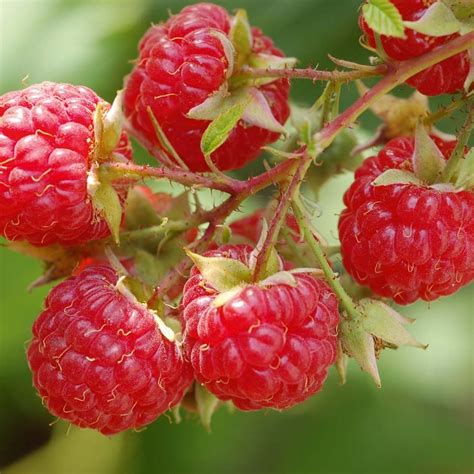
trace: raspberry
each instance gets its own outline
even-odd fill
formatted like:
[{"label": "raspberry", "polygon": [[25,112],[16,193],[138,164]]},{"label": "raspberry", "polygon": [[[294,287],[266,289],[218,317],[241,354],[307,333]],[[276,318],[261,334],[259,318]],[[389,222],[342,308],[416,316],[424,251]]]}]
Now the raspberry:
[{"label": "raspberry", "polygon": [[[448,93],[454,93],[462,89],[470,68],[469,52],[462,52],[418,73],[406,82],[425,95],[432,96]],[[405,39],[389,37],[381,34],[381,41],[385,52],[390,59],[402,61],[419,56],[459,36],[455,34],[439,37],[434,37],[421,34],[405,27]],[[436,0],[392,0],[393,4],[397,7],[403,19],[407,21],[417,21]],[[359,24],[367,39],[369,46],[376,48],[374,32],[368,25],[361,14],[359,18]]]},{"label": "raspberry", "polygon": [[[92,153],[99,144],[95,143],[94,132],[94,112],[101,99],[92,91],[85,87],[45,82],[19,91],[10,92],[0,97],[0,233],[10,240],[26,240],[37,246],[54,244],[75,245],[108,236],[110,232],[104,219],[98,216],[91,202],[87,189],[87,175],[92,163]],[[131,159],[131,149],[127,136],[123,133],[115,152],[125,159]]]},{"label": "raspberry", "polygon": [[28,361],[33,374],[33,382],[45,405],[52,414],[79,426],[93,428],[105,434],[113,434],[131,428],[137,429],[153,421],[161,414],[178,403],[192,380],[191,369],[182,357],[179,346],[165,338],[159,330],[153,313],[144,306],[119,292],[116,286],[118,277],[114,270],[107,266],[89,266],[81,274],[72,277],[54,288],[46,299],[45,308],[33,325],[33,339],[28,349]]},{"label": "raspberry", "polygon": [[[474,279],[474,193],[470,191],[451,192],[444,190],[410,184],[399,184],[376,186],[371,184],[376,177],[388,169],[412,170],[411,160],[414,150],[414,139],[403,137],[391,140],[376,156],[368,158],[356,172],[354,181],[344,196],[345,208],[340,218],[339,232],[343,262],[346,269],[358,282],[369,287],[377,294],[391,298],[400,304],[409,304],[420,298],[427,302],[442,296],[451,294]],[[455,144],[451,142],[445,142],[440,149],[447,159]],[[439,145],[442,141],[437,137],[436,141]]]},{"label": "raspberry", "polygon": [[[153,153],[152,145],[160,146],[147,111],[149,106],[169,141],[185,163],[193,171],[209,171],[199,146],[201,138],[210,121],[189,119],[186,115],[190,109],[202,103],[226,83],[228,65],[222,43],[215,35],[216,31],[228,35],[230,28],[231,17],[225,9],[214,4],[201,3],[187,7],[164,23],[152,26],[146,33],[139,44],[139,56],[134,69],[126,81],[124,106],[126,115],[131,123],[139,140]],[[279,134],[240,122],[223,145],[212,154],[212,160],[221,171],[239,168],[258,156],[261,147],[278,139]],[[274,116],[282,125],[289,116],[288,96],[289,92],[289,83],[285,78],[259,87],[270,105]],[[255,27],[253,31],[253,51],[282,57],[282,52],[274,47],[273,42]]]},{"label": "raspberry", "polygon": [[[198,269],[194,267],[184,290],[182,306],[185,349],[193,367],[197,380],[220,399],[231,400],[241,410],[254,410],[266,407],[285,409],[303,401],[320,390],[326,378],[328,369],[336,360],[336,333],[339,317],[336,297],[324,282],[307,274],[294,274],[298,286],[294,287],[281,284],[265,287],[254,284],[245,285],[240,293],[218,308],[212,304],[219,293],[204,280]],[[245,245],[224,246],[215,251],[208,252],[206,256],[223,256],[247,263],[252,248]]]}]

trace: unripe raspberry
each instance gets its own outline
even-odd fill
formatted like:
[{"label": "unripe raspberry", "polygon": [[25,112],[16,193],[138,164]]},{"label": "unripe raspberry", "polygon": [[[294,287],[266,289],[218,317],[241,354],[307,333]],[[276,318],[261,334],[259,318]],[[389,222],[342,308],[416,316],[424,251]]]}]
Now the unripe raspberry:
[{"label": "unripe raspberry", "polygon": [[[406,81],[424,95],[432,96],[449,93],[454,93],[462,89],[470,69],[470,61],[468,51],[453,56],[424,70]],[[457,37],[460,34],[455,34],[439,37],[427,36],[405,27],[405,39],[397,38],[381,35],[381,41],[385,52],[389,58],[402,61],[420,56]],[[427,10],[437,0],[390,0],[398,9],[404,21],[415,21],[421,18]],[[376,48],[374,32],[368,25],[361,14],[359,18],[359,24],[367,39],[369,46]]]},{"label": "unripe raspberry", "polygon": [[[231,400],[241,410],[254,410],[264,408],[285,409],[303,401],[320,390],[326,378],[328,368],[334,363],[336,356],[336,334],[339,317],[336,297],[324,282],[308,274],[293,274],[297,283],[295,287],[280,283],[267,286],[256,284],[245,284],[237,294],[218,307],[214,303],[220,293],[204,278],[195,266],[184,290],[182,308],[185,348],[194,370],[197,380],[220,399]],[[206,256],[221,256],[247,263],[252,249],[247,245],[224,246],[215,251],[208,252]]]},{"label": "unripe raspberry", "polygon": [[105,434],[113,434],[128,429],[137,429],[154,421],[158,416],[178,403],[191,382],[192,376],[190,368],[183,358],[179,344],[167,339],[159,329],[155,315],[144,305],[139,303],[125,292],[119,291],[118,277],[115,271],[107,266],[89,266],[78,275],[70,278],[54,288],[46,298],[45,308],[33,325],[33,339],[28,349],[28,361],[33,374],[33,382],[45,405],[52,414],[79,426],[95,429]]},{"label": "unripe raspberry", "polygon": [[[467,190],[455,190],[410,184],[372,185],[373,181],[386,170],[393,169],[412,170],[412,158],[414,151],[414,138],[398,138],[392,140],[375,156],[368,158],[356,172],[354,181],[344,196],[345,208],[339,220],[339,234],[344,267],[358,282],[371,288],[374,293],[391,298],[400,304],[408,304],[420,299],[431,301],[441,296],[450,295],[474,279],[474,192]],[[436,137],[437,143],[445,158],[449,157],[456,142],[444,142]]]},{"label": "unripe raspberry", "polygon": [[[164,23],[152,26],[145,34],[139,45],[139,55],[136,64],[125,85],[125,114],[131,123],[140,142],[153,153],[153,148],[161,147],[147,109],[150,108],[169,141],[181,158],[192,171],[209,171],[200,148],[202,136],[210,121],[187,118],[187,112],[199,105],[227,84],[229,64],[223,44],[218,35],[229,35],[232,16],[222,7],[209,3],[201,3],[186,7]],[[241,122],[233,130],[225,143],[212,154],[212,160],[221,171],[239,168],[259,155],[261,147],[278,139],[280,134]],[[283,124],[289,116],[288,96],[290,83],[284,78],[258,87],[265,97],[276,120]],[[283,53],[274,47],[273,41],[254,27],[252,52],[282,57]]]},{"label": "unripe raspberry", "polygon": [[[99,103],[105,110],[109,107],[91,90],[85,87],[45,82],[22,90],[8,93],[0,97],[0,234],[11,240],[26,240],[37,247],[57,243],[65,245],[78,245],[94,239],[104,238],[110,234],[107,224],[94,208],[87,188],[87,178],[96,154],[101,151],[103,144],[96,141],[94,126],[94,114]],[[126,133],[122,134],[114,151],[114,159],[129,160],[131,156],[131,149]],[[108,155],[96,157],[102,161],[111,159]]]}]

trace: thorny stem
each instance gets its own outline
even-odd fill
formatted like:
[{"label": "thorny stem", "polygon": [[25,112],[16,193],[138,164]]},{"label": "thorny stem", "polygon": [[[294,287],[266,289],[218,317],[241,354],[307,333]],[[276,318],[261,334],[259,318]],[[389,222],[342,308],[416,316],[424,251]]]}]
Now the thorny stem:
[{"label": "thorny stem", "polygon": [[464,156],[464,151],[472,131],[474,124],[474,96],[467,103],[467,115],[464,123],[457,137],[458,141],[456,146],[444,170],[442,177],[442,182],[449,182],[458,169],[460,163]]},{"label": "thorny stem", "polygon": [[408,79],[419,72],[450,57],[468,49],[474,45],[474,32],[459,37],[421,56],[401,62],[393,62],[388,65],[388,73],[378,83],[320,131],[315,134],[314,138],[318,151],[321,152],[329,146],[335,138],[339,132],[354,123],[361,114],[384,95],[388,93],[397,86],[403,83]]},{"label": "thorny stem", "polygon": [[292,201],[292,208],[303,235],[311,250],[318,262],[323,272],[328,284],[337,296],[350,318],[352,318],[358,314],[357,308],[354,302],[341,285],[339,278],[333,271],[323,250],[320,244],[316,239],[308,223],[309,219],[298,194]]},{"label": "thorny stem", "polygon": [[462,96],[457,99],[452,101],[451,103],[445,106],[440,107],[439,109],[432,113],[427,116],[424,120],[424,124],[428,126],[434,124],[444,118],[449,116],[458,109],[465,105],[466,101],[474,97],[474,93],[472,93],[467,96]]},{"label": "thorny stem", "polygon": [[[131,176],[165,178],[188,186],[205,187],[222,191],[232,195],[229,199],[213,210],[197,214],[186,223],[176,223],[175,231],[182,231],[204,222],[210,222],[209,229],[213,229],[217,222],[226,218],[244,199],[266,187],[283,181],[292,175],[292,180],[282,197],[269,230],[269,236],[257,259],[256,277],[260,274],[273,245],[291,201],[296,216],[308,243],[319,262],[331,286],[338,296],[349,314],[356,315],[357,309],[353,301],[347,294],[333,273],[320,246],[307,225],[302,205],[297,192],[311,161],[302,157],[297,170],[292,169],[299,160],[294,159],[283,162],[263,174],[243,182],[229,178],[225,181],[182,170],[176,167],[160,168],[142,167],[135,165],[119,163],[104,165],[110,170],[115,170],[122,177],[128,172]],[[384,95],[417,73],[441,61],[472,47],[474,40],[474,32],[457,38],[424,55],[402,62],[394,62],[376,67],[372,70],[360,70],[345,72],[336,71],[332,72],[309,70],[286,70],[252,70],[252,77],[268,77],[269,73],[275,73],[275,77],[308,77],[315,80],[344,81],[375,75],[386,74],[377,84],[347,109],[314,135],[317,155],[328,148],[339,132],[353,124],[363,112]],[[128,237],[134,237],[131,232]]]},{"label": "thorny stem", "polygon": [[331,71],[323,71],[312,68],[284,68],[280,69],[264,68],[252,68],[245,65],[241,70],[241,74],[253,78],[278,78],[301,79],[308,79],[316,81],[347,82],[365,78],[383,75],[387,70],[385,63],[377,66],[371,67],[367,66],[362,69],[358,69],[349,71],[341,71],[337,70]]},{"label": "thorny stem", "polygon": [[278,237],[281,226],[284,224],[286,215],[292,199],[298,191],[302,180],[305,175],[307,170],[311,163],[311,157],[307,154],[305,154],[294,172],[290,175],[288,184],[283,192],[270,224],[267,235],[259,252],[256,261],[255,268],[253,274],[253,280],[258,281],[264,277],[268,260]]}]

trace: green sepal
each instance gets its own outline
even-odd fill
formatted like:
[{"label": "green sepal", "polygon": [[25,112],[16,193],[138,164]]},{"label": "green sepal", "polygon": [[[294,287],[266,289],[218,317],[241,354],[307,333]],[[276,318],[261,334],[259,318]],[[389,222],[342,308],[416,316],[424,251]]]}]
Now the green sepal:
[{"label": "green sepal", "polygon": [[200,384],[196,382],[194,386],[194,392],[198,413],[202,424],[209,432],[211,427],[211,420],[213,415],[218,409],[220,404],[220,400],[216,398],[216,397]]},{"label": "green sepal", "polygon": [[461,19],[457,18],[452,8],[440,1],[431,5],[426,11],[421,18],[415,21],[404,21],[404,26],[417,32],[428,36],[437,37],[445,36],[457,33],[466,34],[474,30],[474,26],[473,19],[468,17]]},{"label": "green sepal", "polygon": [[381,382],[376,360],[375,346],[373,337],[364,330],[358,322],[343,318],[339,326],[339,336],[344,352],[356,360],[356,361],[363,370],[370,374],[377,386],[381,387]]},{"label": "green sepal", "polygon": [[384,172],[377,177],[371,184],[374,186],[384,186],[396,184],[411,184],[420,186],[424,183],[419,179],[411,172],[397,169],[389,169]]},{"label": "green sepal", "polygon": [[201,148],[202,152],[205,156],[209,156],[225,142],[233,129],[242,118],[245,110],[249,102],[246,100],[242,100],[232,105],[226,109],[209,124],[202,137],[201,142]]},{"label": "green sepal", "polygon": [[[274,70],[294,68],[298,60],[293,57],[283,57],[260,53],[253,53],[248,60],[248,64],[251,68]],[[247,80],[251,85],[260,86],[274,82],[279,79],[272,77],[253,77]]]},{"label": "green sepal", "polygon": [[368,0],[366,4],[363,5],[362,12],[365,20],[370,28],[380,35],[384,35],[392,37],[401,38],[405,38],[403,20],[400,13],[393,3],[388,0]]},{"label": "green sepal", "polygon": [[416,130],[415,137],[415,148],[412,160],[415,176],[423,182],[429,184],[433,184],[439,181],[445,168],[447,163],[438,147],[432,139],[423,125],[419,124]]},{"label": "green sepal", "polygon": [[471,148],[470,150],[461,162],[459,168],[456,181],[456,187],[462,189],[474,189],[474,148]]},{"label": "green sepal", "polygon": [[118,245],[120,238],[120,228],[122,217],[122,208],[118,194],[112,185],[108,180],[100,180],[97,166],[92,166],[87,179],[87,188],[89,196],[91,197],[94,208],[103,216],[111,232],[113,239]]},{"label": "green sepal", "polygon": [[[268,224],[265,218],[262,221],[262,228],[259,240],[251,253],[249,257],[249,267],[252,274],[255,272],[256,265],[258,256],[266,240],[268,233]],[[268,277],[280,271],[281,269],[281,260],[277,252],[272,245],[266,264],[265,268],[261,274],[261,279],[263,280]]]},{"label": "green sepal", "polygon": [[205,282],[207,282],[220,292],[225,292],[244,283],[250,282],[251,278],[251,270],[243,263],[234,259],[222,257],[207,257],[196,254],[185,248],[188,257],[189,256],[201,273]]},{"label": "green sepal", "polygon": [[419,342],[404,328],[403,324],[410,324],[414,321],[403,317],[392,308],[379,300],[365,299],[358,302],[363,312],[362,326],[365,331],[373,335],[390,344],[397,346],[411,346],[424,349],[428,346]]},{"label": "green sepal", "polygon": [[247,12],[243,9],[238,9],[231,21],[231,28],[229,34],[230,42],[231,40],[235,53],[235,66],[238,71],[247,61],[252,50],[253,39],[250,25],[248,19]]}]

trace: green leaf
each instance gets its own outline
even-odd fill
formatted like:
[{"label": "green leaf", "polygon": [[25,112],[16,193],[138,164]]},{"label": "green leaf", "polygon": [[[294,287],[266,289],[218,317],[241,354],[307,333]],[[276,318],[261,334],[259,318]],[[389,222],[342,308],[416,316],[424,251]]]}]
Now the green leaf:
[{"label": "green leaf", "polygon": [[237,124],[243,115],[248,102],[244,101],[241,101],[230,107],[210,123],[203,135],[201,141],[201,150],[205,156],[209,156],[225,142],[229,136],[232,130]]},{"label": "green leaf", "polygon": [[415,176],[422,181],[428,184],[434,184],[440,179],[447,163],[438,147],[432,139],[423,125],[419,124],[416,130],[415,139],[415,149],[412,160]]},{"label": "green leaf", "polygon": [[201,385],[196,382],[194,386],[195,396],[196,403],[198,412],[201,422],[206,429],[210,432],[211,422],[212,416],[218,408],[220,403],[219,399],[218,399]]},{"label": "green leaf", "polygon": [[405,27],[409,28],[419,33],[435,37],[450,35],[458,32],[461,30],[462,26],[461,22],[457,19],[452,10],[442,2],[436,2],[428,8],[421,18],[415,21],[404,21]]},{"label": "green leaf", "polygon": [[365,299],[359,302],[363,312],[362,327],[369,333],[391,344],[398,346],[407,345],[425,349],[427,346],[418,342],[404,327],[402,323],[413,322],[405,320],[392,308],[380,301]]},{"label": "green leaf", "polygon": [[234,259],[222,257],[205,257],[194,253],[189,250],[185,249],[186,253],[193,261],[203,276],[204,280],[220,292],[225,292],[232,289],[244,283],[250,282],[251,276],[250,269],[243,263]]},{"label": "green leaf", "polygon": [[122,218],[122,209],[119,197],[113,186],[108,181],[100,182],[96,182],[91,186],[90,180],[88,180],[88,191],[91,196],[94,208],[104,217],[110,230],[115,242],[119,244],[119,238],[120,226]]},{"label": "green leaf", "polygon": [[235,61],[237,70],[241,68],[247,60],[252,50],[252,45],[253,41],[251,29],[248,19],[247,12],[243,9],[238,9],[232,20],[229,36],[235,51]]},{"label": "green leaf", "polygon": [[375,179],[372,183],[372,185],[377,186],[383,186],[395,184],[408,184],[421,185],[423,184],[413,173],[406,171],[395,169],[389,169],[384,172]]},{"label": "green leaf", "polygon": [[388,0],[369,0],[362,8],[363,16],[370,28],[374,30],[378,34],[392,37],[405,38],[403,20],[401,15],[397,8]]}]

